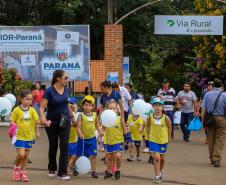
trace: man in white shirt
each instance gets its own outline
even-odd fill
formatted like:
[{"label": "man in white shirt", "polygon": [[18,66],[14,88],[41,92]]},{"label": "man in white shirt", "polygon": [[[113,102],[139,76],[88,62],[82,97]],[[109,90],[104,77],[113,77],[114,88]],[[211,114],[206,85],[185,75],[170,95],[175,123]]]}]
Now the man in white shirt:
[{"label": "man in white shirt", "polygon": [[124,109],[124,114],[125,122],[127,122],[128,116],[129,113],[132,107],[132,98],[128,90],[124,87],[118,85],[118,83],[114,82],[112,84],[112,89],[119,92],[122,98],[123,105]]}]

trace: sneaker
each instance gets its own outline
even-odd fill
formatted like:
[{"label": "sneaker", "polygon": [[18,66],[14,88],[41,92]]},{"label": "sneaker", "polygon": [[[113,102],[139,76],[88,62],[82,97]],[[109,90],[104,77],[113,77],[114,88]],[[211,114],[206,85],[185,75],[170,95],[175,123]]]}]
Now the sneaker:
[{"label": "sneaker", "polygon": [[160,176],[155,176],[154,181],[154,183],[160,184],[161,178],[160,180]]},{"label": "sneaker", "polygon": [[78,176],[79,174],[75,168],[73,170],[73,174],[74,176]]},{"label": "sneaker", "polygon": [[115,178],[116,180],[120,179],[120,171],[118,169],[115,173]]},{"label": "sneaker", "polygon": [[30,163],[31,165],[32,162],[28,157],[28,163]]},{"label": "sneaker", "polygon": [[107,179],[112,177],[113,175],[113,174],[107,171],[105,171],[105,174],[104,179]]},{"label": "sneaker", "polygon": [[148,161],[148,163],[154,164],[154,159],[151,155]]},{"label": "sneaker", "polygon": [[143,151],[143,153],[148,153],[149,152],[149,148],[145,148]]},{"label": "sneaker", "polygon": [[213,161],[214,168],[215,167],[221,167],[219,159],[218,161]]},{"label": "sneaker", "polygon": [[48,176],[48,177],[52,178],[50,177],[55,177],[56,176],[55,171],[49,171]]},{"label": "sneaker", "polygon": [[21,171],[20,176],[22,182],[28,182],[29,180],[28,176],[27,175],[26,171]]},{"label": "sneaker", "polygon": [[13,171],[12,178],[13,181],[20,181],[21,180],[21,176],[20,175],[21,171],[20,168],[16,168],[16,166]]},{"label": "sneaker", "polygon": [[160,180],[162,181],[164,176],[163,171],[161,171],[160,176]]},{"label": "sneaker", "polygon": [[101,161],[105,161],[105,157],[103,157],[102,156]]},{"label": "sneaker", "polygon": [[70,176],[66,175],[61,175],[56,177],[58,178],[56,179],[61,180],[70,180]]},{"label": "sneaker", "polygon": [[94,178],[98,178],[98,176],[96,172],[92,172],[92,177]]},{"label": "sneaker", "polygon": [[137,161],[142,161],[140,157],[137,157]]},{"label": "sneaker", "polygon": [[133,161],[133,157],[131,157],[127,158],[128,163],[129,162],[132,162]]}]

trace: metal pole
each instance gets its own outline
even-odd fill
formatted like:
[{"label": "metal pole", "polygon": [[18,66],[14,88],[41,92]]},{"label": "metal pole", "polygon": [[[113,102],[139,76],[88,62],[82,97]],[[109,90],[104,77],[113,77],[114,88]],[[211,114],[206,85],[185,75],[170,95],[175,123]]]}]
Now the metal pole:
[{"label": "metal pole", "polygon": [[112,0],[108,0],[108,24],[113,24],[113,5]]},{"label": "metal pole", "polygon": [[123,16],[117,21],[113,24],[116,25],[118,24],[127,17],[132,14],[141,9],[151,5],[158,2],[163,1],[161,0],[158,0],[150,2],[138,7],[135,9],[131,11]]}]

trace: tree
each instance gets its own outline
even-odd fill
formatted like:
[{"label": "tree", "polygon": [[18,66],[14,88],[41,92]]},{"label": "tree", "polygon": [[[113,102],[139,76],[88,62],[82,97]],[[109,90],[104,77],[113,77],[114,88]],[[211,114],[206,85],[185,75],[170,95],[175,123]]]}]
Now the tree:
[{"label": "tree", "polygon": [[[226,36],[224,35],[222,36],[193,36],[193,40],[195,43],[195,47],[194,49],[196,54],[197,60],[197,66],[198,72],[201,72],[203,77],[205,78],[209,78],[220,77],[220,76],[225,74],[226,72]],[[198,14],[203,15],[226,15],[226,6],[222,6],[222,3],[217,3],[216,1],[210,0],[202,0],[204,1],[195,0],[195,10]],[[225,26],[225,21],[224,24]]]}]

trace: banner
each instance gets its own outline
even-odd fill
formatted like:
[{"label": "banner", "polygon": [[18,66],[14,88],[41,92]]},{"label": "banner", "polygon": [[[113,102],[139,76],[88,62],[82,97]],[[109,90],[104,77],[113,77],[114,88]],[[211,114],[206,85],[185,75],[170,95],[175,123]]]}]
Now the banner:
[{"label": "banner", "polygon": [[154,23],[155,21],[154,29],[155,34],[166,34],[185,35],[223,35],[223,16],[181,16],[161,15],[155,15],[155,18]]},{"label": "banner", "polygon": [[61,69],[68,73],[69,80],[73,81],[78,80],[90,80],[90,50],[89,25],[68,25],[66,26],[0,26],[0,60],[6,68],[15,68],[24,80],[38,81],[47,82],[51,80],[53,72],[58,69]]},{"label": "banner", "polygon": [[119,81],[118,77],[119,78],[118,76],[118,72],[109,72],[107,76],[107,80],[113,82],[117,82],[118,84],[118,79]]}]

